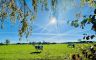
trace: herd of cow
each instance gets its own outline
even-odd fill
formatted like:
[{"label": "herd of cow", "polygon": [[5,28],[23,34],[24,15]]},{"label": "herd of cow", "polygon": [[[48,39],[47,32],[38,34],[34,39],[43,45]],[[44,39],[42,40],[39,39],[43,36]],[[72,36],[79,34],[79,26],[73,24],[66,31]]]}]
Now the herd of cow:
[{"label": "herd of cow", "polygon": [[[41,45],[38,45],[34,46],[36,50],[43,50],[43,46]],[[68,44],[68,47],[73,47],[74,49],[75,45],[76,44]]]}]

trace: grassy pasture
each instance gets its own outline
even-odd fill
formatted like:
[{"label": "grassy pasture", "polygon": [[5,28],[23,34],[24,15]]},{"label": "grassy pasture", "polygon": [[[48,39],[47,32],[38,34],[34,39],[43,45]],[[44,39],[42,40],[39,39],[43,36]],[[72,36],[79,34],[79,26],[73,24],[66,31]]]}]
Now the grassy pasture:
[{"label": "grassy pasture", "polygon": [[70,60],[71,55],[75,53],[76,54],[77,53],[81,54],[80,50],[79,49],[79,48],[88,46],[91,44],[76,44],[75,48],[68,47],[67,44],[55,44],[43,45],[44,47],[43,51],[39,54],[36,53],[32,54],[30,53],[38,51],[36,50],[35,49],[33,45],[29,45],[27,44],[25,45],[1,45],[0,48],[0,60]]}]

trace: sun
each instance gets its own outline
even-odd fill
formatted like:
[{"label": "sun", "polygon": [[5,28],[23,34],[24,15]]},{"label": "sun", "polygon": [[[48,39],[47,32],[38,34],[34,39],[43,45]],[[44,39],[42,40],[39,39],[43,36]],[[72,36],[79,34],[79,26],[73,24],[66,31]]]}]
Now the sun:
[{"label": "sun", "polygon": [[52,26],[53,25],[57,24],[57,20],[56,17],[51,17],[49,22]]}]

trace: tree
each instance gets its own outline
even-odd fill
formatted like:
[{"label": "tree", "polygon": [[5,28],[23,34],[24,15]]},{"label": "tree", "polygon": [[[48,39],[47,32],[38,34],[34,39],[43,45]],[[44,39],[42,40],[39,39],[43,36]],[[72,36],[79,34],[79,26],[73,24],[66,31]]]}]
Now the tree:
[{"label": "tree", "polygon": [[[71,21],[70,25],[75,27],[76,28],[81,27],[79,28],[85,29],[83,28],[89,24],[92,24],[91,30],[95,31],[96,33],[96,1],[92,0],[81,0],[81,5],[83,6],[87,4],[91,7],[94,8],[94,14],[92,15],[87,15],[89,16],[84,15],[82,21],[79,20],[79,19]],[[84,35],[83,39],[88,40],[93,39],[94,38],[96,34],[93,34],[89,35],[86,33],[82,34]],[[77,16],[78,18],[78,15]],[[79,14],[79,16],[80,16],[80,15]]]},{"label": "tree", "polygon": [[10,44],[10,40],[6,39],[5,43],[6,45]]},{"label": "tree", "polygon": [[2,41],[0,44],[1,45],[3,45]]},{"label": "tree", "polygon": [[[20,26],[18,31],[19,37],[20,35],[20,39],[21,41],[21,37],[24,35],[26,35],[26,39],[32,32],[32,26],[31,26],[34,19],[36,18],[37,14],[38,10],[37,12],[38,8],[37,10],[38,6],[38,4],[41,5],[41,9],[43,9],[48,10],[47,5],[48,5],[48,1],[46,0],[30,0],[30,2],[32,2],[33,9],[31,10],[28,6],[26,2],[28,0],[17,0],[19,1],[15,0],[0,0],[0,16],[1,26],[1,30],[4,26],[3,27],[4,23],[4,22],[7,17],[9,17],[12,23],[15,23],[17,19],[19,22],[18,23]],[[55,9],[56,4],[56,0],[52,0],[51,2],[53,2],[51,4],[53,9]],[[21,6],[19,6],[15,3],[17,2],[20,3]],[[28,21],[28,17],[30,17],[29,19]]]},{"label": "tree", "polygon": [[[17,22],[15,21],[18,20],[19,27],[17,28],[19,28],[18,33],[20,37],[20,41],[23,35],[24,36],[25,35],[27,39],[29,35],[30,36],[32,32],[32,26],[31,26],[33,21],[33,19],[34,21],[37,16],[38,12],[38,7],[43,11],[44,10],[48,11],[50,8],[47,6],[51,6],[51,11],[53,12],[53,16],[55,14],[59,0],[50,0],[50,3],[49,0],[31,0],[29,1],[33,3],[31,4],[33,8],[34,9],[30,9],[27,4],[26,1],[28,0],[17,0],[19,1],[15,0],[0,0],[0,17],[1,25],[1,29],[3,29],[4,25],[4,21],[9,17],[11,22],[13,23]],[[71,25],[75,27],[78,27],[80,24],[83,29],[85,25],[85,22],[86,24],[89,20],[90,22],[90,17],[93,17],[93,19],[95,15],[93,15],[88,18],[84,18],[81,23],[77,23],[79,22],[79,20],[75,20],[71,22]],[[96,1],[92,0],[80,0],[81,4],[81,6],[83,6],[87,4],[85,3],[89,3],[86,5],[88,5],[92,7],[96,7]],[[94,22],[91,21],[92,25],[93,23],[92,29],[95,30],[96,26],[95,27]],[[15,2],[17,2],[21,5],[19,7],[18,4]],[[66,0],[62,0],[63,2]]]},{"label": "tree", "polygon": [[[80,23],[78,19],[78,21],[76,20],[72,21],[71,24],[73,26],[77,28],[77,27],[81,27],[83,30],[84,28],[87,24],[92,24],[91,30],[95,31],[96,33],[96,10],[95,8],[94,13],[93,15],[89,15],[88,17],[84,16],[84,18]],[[84,35],[83,39],[90,40],[88,39],[92,39],[96,36],[94,34],[90,35],[86,34],[82,34]]]}]

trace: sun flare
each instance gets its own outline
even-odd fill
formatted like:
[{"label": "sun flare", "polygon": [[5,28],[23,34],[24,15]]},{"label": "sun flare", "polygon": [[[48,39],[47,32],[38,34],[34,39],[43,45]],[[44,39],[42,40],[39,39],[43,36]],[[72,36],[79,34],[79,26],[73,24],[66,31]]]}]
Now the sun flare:
[{"label": "sun flare", "polygon": [[50,21],[49,23],[53,25],[56,24],[57,24],[57,20],[56,17],[52,17],[51,16]]}]

